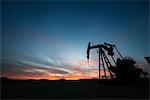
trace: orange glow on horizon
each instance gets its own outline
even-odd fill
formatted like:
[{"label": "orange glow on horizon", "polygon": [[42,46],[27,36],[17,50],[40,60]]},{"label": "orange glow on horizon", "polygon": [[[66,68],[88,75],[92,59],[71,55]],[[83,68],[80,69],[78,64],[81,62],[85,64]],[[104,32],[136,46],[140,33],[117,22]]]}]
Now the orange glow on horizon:
[{"label": "orange glow on horizon", "polygon": [[[44,76],[40,75],[39,76],[35,74],[36,75],[31,76],[17,75],[12,76],[8,76],[8,78],[12,79],[27,80],[31,79],[36,80],[46,79],[47,80],[62,80],[60,79],[69,80],[73,80],[88,79],[98,79],[98,70],[92,70],[88,72],[81,72],[69,74],[65,74],[62,76],[55,76],[54,74],[42,75]],[[104,72],[105,71],[101,70],[101,77],[104,76]],[[107,76],[109,76],[109,72],[108,71],[106,72]]]}]

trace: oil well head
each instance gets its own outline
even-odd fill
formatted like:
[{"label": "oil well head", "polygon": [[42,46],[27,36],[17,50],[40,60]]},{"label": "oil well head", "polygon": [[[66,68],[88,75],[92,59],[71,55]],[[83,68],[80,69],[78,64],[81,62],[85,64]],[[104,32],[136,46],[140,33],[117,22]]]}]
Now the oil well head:
[{"label": "oil well head", "polygon": [[89,60],[90,48],[90,42],[88,43],[87,52],[87,59]]}]

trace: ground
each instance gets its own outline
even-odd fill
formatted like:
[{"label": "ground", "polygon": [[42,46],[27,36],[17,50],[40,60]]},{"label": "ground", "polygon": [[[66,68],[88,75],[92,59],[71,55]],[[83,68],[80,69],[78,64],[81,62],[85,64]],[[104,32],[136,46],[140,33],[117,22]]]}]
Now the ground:
[{"label": "ground", "polygon": [[28,80],[24,81],[18,80],[1,80],[1,95],[2,99],[19,98],[29,99],[48,98],[119,98],[141,99],[149,99],[149,81],[147,80],[141,81],[143,80],[130,82],[124,81],[125,82],[114,81],[100,80],[102,81],[94,80],[69,80],[71,81],[65,80],[52,81],[44,80]]}]

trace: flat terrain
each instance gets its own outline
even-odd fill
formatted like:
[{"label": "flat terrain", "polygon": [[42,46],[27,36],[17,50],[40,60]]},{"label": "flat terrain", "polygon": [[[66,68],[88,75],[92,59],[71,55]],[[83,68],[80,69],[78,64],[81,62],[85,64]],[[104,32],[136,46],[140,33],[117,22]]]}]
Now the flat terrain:
[{"label": "flat terrain", "polygon": [[42,80],[28,80],[24,81],[18,80],[1,80],[1,96],[3,99],[16,98],[32,99],[45,98],[121,98],[140,99],[149,99],[149,84],[148,80],[142,80],[134,82],[123,82],[103,80],[100,81],[96,80],[80,80],[76,81],[76,80],[71,81],[65,80],[52,81]]}]

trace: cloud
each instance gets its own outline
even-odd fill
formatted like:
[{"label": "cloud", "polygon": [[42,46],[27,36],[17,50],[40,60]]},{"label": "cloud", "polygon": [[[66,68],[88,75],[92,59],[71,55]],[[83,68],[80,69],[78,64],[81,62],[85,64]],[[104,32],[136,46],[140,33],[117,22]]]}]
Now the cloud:
[{"label": "cloud", "polygon": [[[80,67],[80,62],[78,61],[70,60],[66,58],[66,59],[61,58],[57,57],[50,57],[45,54],[41,52],[40,54],[40,51],[38,57],[36,56],[26,55],[22,53],[18,52],[14,50],[13,49],[11,53],[9,52],[8,51],[8,55],[6,51],[5,50],[5,55],[2,56],[1,64],[3,64],[3,66],[8,65],[6,66],[11,65],[11,66],[13,65],[22,67],[33,66],[52,69],[57,69],[62,70],[68,72],[80,71],[84,70]],[[74,62],[79,62],[79,64],[75,64]],[[9,70],[10,68],[5,67],[8,68],[5,70]]]},{"label": "cloud", "polygon": [[[51,79],[58,79],[63,78],[67,79],[94,78],[98,78],[98,61],[93,59],[89,60],[89,62],[85,60],[79,60],[81,59],[75,60],[65,59],[57,57],[52,57],[48,56],[43,53],[38,54],[40,55],[39,57],[21,54],[22,53],[12,51],[12,54],[10,53],[4,57],[4,55],[2,56],[1,65],[1,75],[4,76],[13,78],[30,79]],[[145,63],[141,63],[138,65],[142,68],[147,69],[149,70],[146,64]],[[104,75],[104,71],[102,69],[101,72],[102,76]],[[106,71],[106,72],[109,77],[109,74],[107,70]],[[143,62],[142,60],[141,62]],[[77,63],[74,63],[75,62]]]},{"label": "cloud", "polygon": [[55,74],[59,74],[61,75],[68,74],[68,72],[60,69],[54,68],[48,68],[33,66],[20,66],[12,64],[2,64],[1,67],[1,74],[2,76],[11,77],[16,77],[14,76],[19,77],[19,76],[24,77],[36,77],[36,75],[38,79],[38,77],[42,77],[46,76],[48,78],[52,76],[52,74],[54,78]]},{"label": "cloud", "polygon": [[[97,61],[93,60],[90,60],[89,63],[85,60],[78,60],[74,61],[74,60],[65,59],[57,57],[50,57],[46,55],[43,53],[39,53],[39,57],[27,55],[22,54],[18,52],[12,52],[12,54],[9,54],[9,58],[8,56],[4,57],[8,59],[3,59],[2,63],[1,61],[2,71],[2,75],[14,78],[33,79],[39,79],[43,78],[50,79],[57,79],[64,78],[68,79],[81,78],[89,78],[96,77],[98,76],[98,72],[94,70],[98,70],[97,65]],[[16,57],[15,55],[16,53]],[[14,58],[16,59],[13,59]],[[77,63],[74,63],[75,62]]]},{"label": "cloud", "polygon": [[[82,79],[97,78],[98,76],[98,69],[85,69],[79,66],[66,66],[65,68],[69,70],[72,70],[72,72],[69,72],[60,68],[61,69],[55,68],[49,68],[34,66],[20,66],[12,64],[2,64],[1,75],[6,77],[18,79],[51,79],[49,80],[58,79],[64,78],[67,79]],[[104,74],[103,70],[101,70],[101,73]]]}]

